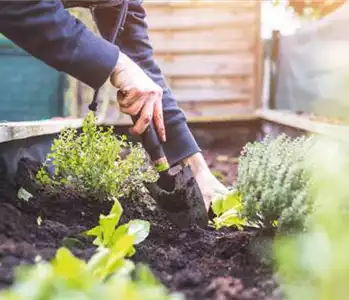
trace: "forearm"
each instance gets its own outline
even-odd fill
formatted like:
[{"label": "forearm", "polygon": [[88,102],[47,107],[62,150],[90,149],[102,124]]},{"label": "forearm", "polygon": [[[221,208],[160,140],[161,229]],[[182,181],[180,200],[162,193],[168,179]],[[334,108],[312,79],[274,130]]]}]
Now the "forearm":
[{"label": "forearm", "polygon": [[118,47],[97,36],[92,32],[82,23],[66,11],[60,1],[29,1],[0,1],[0,33],[12,41],[27,52],[59,71],[67,73],[95,89],[100,87],[108,78],[114,69],[118,58],[119,51]]},{"label": "forearm", "polygon": [[200,151],[198,146],[187,125],[185,114],[178,106],[170,90],[167,85],[163,75],[160,69],[156,63],[153,56],[153,51],[148,37],[147,28],[145,21],[145,12],[141,5],[135,1],[130,1],[129,10],[126,21],[125,28],[117,42],[122,52],[129,56],[133,61],[137,63],[148,76],[163,89],[163,106],[165,126],[166,128],[167,142],[163,145],[168,159],[171,164],[175,163]]}]

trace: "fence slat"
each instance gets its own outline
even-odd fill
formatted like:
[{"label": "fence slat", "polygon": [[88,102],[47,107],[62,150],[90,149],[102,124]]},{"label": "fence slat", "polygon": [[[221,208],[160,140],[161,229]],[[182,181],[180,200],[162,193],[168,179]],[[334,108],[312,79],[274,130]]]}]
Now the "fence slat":
[{"label": "fence slat", "polygon": [[234,26],[231,28],[215,28],[210,30],[186,31],[158,31],[150,33],[150,38],[156,54],[171,53],[199,53],[222,52],[228,52],[230,53],[252,51],[255,43],[254,37],[255,31],[251,26],[241,26],[243,27]]},{"label": "fence slat", "polygon": [[238,54],[234,55],[226,54],[220,55],[176,55],[178,56],[170,55],[157,55],[156,60],[164,73],[168,76],[179,76],[183,77],[200,76],[213,76],[211,77],[226,75],[226,76],[233,75],[248,76],[253,76],[254,62],[253,56],[246,54]]}]

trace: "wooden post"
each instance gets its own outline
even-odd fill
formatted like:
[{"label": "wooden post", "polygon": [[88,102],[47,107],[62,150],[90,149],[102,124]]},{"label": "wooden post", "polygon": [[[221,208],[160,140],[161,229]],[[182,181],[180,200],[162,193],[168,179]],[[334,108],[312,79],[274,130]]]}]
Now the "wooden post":
[{"label": "wooden post", "polygon": [[279,69],[279,48],[280,32],[278,31],[273,31],[272,36],[271,47],[270,68],[270,75],[269,96],[269,108],[271,109],[275,109],[276,105],[276,95],[278,79]]},{"label": "wooden post", "polygon": [[258,109],[261,107],[262,99],[262,91],[263,67],[264,63],[263,58],[263,50],[261,38],[261,2],[263,1],[256,1],[256,5],[255,3],[256,9],[256,22],[255,27],[256,25],[255,44],[255,66],[254,70],[255,82],[254,89],[255,87],[254,94],[254,109]]}]

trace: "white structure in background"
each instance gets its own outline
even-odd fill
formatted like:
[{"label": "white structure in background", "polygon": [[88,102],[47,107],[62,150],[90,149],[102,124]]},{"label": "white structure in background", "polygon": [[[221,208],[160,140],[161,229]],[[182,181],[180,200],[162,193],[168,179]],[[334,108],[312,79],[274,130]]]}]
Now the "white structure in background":
[{"label": "white structure in background", "polygon": [[[292,11],[286,8],[287,4],[287,1],[283,1],[277,6],[272,5],[271,1],[266,1],[262,2],[261,31],[262,29],[261,36],[264,41],[272,38],[272,32],[277,29],[283,35],[290,35],[294,34],[297,29],[300,28],[301,22],[297,17],[295,17]],[[270,68],[274,67],[269,59],[265,59],[264,64],[263,84],[262,97],[262,103],[263,107],[268,107],[269,94],[270,72]]]},{"label": "white structure in background", "polygon": [[336,115],[339,113],[337,104],[347,107],[340,111],[347,114],[349,93],[349,33],[348,29],[349,23],[349,1],[335,11],[320,20],[307,23],[302,25],[293,35],[281,37],[279,50],[280,56],[280,62],[276,98],[276,108],[281,109],[287,109],[295,112],[300,111],[311,113],[316,109],[321,109],[320,114],[324,112],[327,116],[332,108]]},{"label": "white structure in background", "polygon": [[283,1],[277,6],[272,5],[271,1],[264,1],[262,4],[262,38],[267,39],[271,38],[272,32],[274,30],[279,30],[282,35],[286,35],[293,34],[299,27],[300,29],[301,21],[293,13],[290,9],[287,9],[287,1]]}]

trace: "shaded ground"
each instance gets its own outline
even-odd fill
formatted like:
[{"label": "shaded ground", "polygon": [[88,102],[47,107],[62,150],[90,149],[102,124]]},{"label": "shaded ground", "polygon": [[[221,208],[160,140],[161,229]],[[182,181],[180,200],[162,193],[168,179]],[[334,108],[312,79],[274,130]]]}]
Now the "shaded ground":
[{"label": "shaded ground", "polygon": [[[271,275],[271,269],[263,261],[263,253],[259,238],[252,232],[236,232],[232,230],[216,231],[209,228],[205,230],[194,228],[182,231],[174,227],[156,210],[151,209],[141,202],[123,201],[124,212],[123,221],[133,218],[142,218],[151,222],[151,233],[148,239],[137,247],[137,252],[133,260],[148,263],[158,278],[170,289],[184,292],[189,300],[226,300],[230,299],[247,300],[279,299],[279,292]],[[64,244],[64,239],[68,237],[77,237],[80,242],[70,249],[80,258],[89,259],[94,249],[89,241],[79,237],[79,233],[95,225],[101,212],[108,212],[110,206],[82,198],[77,194],[71,191],[56,193],[39,192],[35,200],[27,203],[17,199],[17,187],[6,182],[5,178],[0,179],[0,287],[8,286],[12,282],[13,276],[13,268],[20,264],[32,264],[38,254],[45,259],[52,258],[57,248]],[[236,173],[236,168],[231,166],[227,167],[227,162],[217,157],[223,153],[215,153],[206,151],[205,154],[211,166],[223,173],[227,181],[232,182]],[[17,180],[23,184],[25,176],[18,176]],[[43,222],[38,222],[39,215]]]}]

